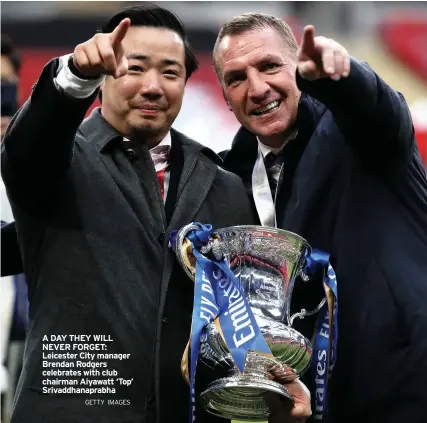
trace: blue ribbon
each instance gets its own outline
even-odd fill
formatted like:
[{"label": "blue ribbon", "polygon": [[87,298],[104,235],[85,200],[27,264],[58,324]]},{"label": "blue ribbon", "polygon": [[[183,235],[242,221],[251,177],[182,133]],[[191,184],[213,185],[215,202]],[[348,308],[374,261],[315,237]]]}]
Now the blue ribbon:
[{"label": "blue ribbon", "polygon": [[[328,301],[320,311],[314,337],[313,356],[311,368],[315,382],[316,389],[315,394],[315,405],[313,415],[314,420],[322,420],[326,414],[327,410],[327,394],[328,378],[334,367],[336,360],[336,351],[338,335],[338,323],[337,319],[338,311],[338,299],[337,284],[335,272],[329,262],[329,254],[323,252],[319,250],[314,249],[311,254],[306,258],[304,272],[308,276],[318,275],[322,271],[325,291]],[[329,304],[332,309],[332,319],[330,319],[329,312]],[[333,328],[331,338],[331,320]]]},{"label": "blue ribbon", "polygon": [[[253,350],[261,353],[272,354],[260,330],[250,307],[241,291],[241,286],[224,259],[220,261],[212,261],[201,254],[198,249],[209,242],[212,232],[212,226],[193,223],[201,229],[188,232],[187,237],[193,244],[193,254],[196,259],[196,270],[191,335],[190,391],[190,422],[195,421],[195,377],[200,346],[200,337],[204,328],[218,316],[225,342],[239,370],[243,373],[247,352]],[[170,247],[174,247],[176,240],[176,231],[170,235]]]}]

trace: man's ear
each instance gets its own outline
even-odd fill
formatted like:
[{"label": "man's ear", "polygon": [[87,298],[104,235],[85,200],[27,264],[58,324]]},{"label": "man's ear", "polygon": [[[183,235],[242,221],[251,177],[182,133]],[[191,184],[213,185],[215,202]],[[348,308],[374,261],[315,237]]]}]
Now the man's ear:
[{"label": "man's ear", "polygon": [[232,108],[229,101],[226,96],[224,90],[222,90],[223,97],[226,103],[229,110],[232,111]]},{"label": "man's ear", "polygon": [[102,105],[103,90],[105,86],[105,79],[107,78],[104,78],[104,80],[101,85],[100,88],[98,95],[99,100]]}]

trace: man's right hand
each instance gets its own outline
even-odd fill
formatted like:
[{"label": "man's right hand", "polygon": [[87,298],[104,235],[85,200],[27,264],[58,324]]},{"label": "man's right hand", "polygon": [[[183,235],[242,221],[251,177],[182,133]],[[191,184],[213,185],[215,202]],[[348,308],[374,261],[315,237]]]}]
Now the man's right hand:
[{"label": "man's right hand", "polygon": [[111,33],[98,33],[87,41],[76,46],[73,56],[73,63],[82,75],[89,77],[97,77],[105,74],[113,76],[115,78],[120,78],[126,74],[128,69],[128,62],[125,56],[122,42],[131,24],[130,18],[124,18]]},{"label": "man's right hand", "polygon": [[269,392],[264,395],[265,400],[270,410],[270,413],[268,421],[270,423],[303,423],[312,415],[311,406],[311,397],[310,393],[303,383],[298,379],[292,382],[283,384],[285,385],[289,393],[294,398],[294,403],[274,393]]}]

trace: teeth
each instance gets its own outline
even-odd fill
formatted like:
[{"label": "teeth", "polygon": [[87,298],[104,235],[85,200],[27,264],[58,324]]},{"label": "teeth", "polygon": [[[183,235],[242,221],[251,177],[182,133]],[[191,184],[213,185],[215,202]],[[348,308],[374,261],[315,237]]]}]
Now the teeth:
[{"label": "teeth", "polygon": [[263,114],[268,111],[272,109],[277,107],[278,106],[280,102],[278,101],[274,101],[270,103],[262,108],[258,109],[256,112],[252,112],[256,115],[260,115]]}]

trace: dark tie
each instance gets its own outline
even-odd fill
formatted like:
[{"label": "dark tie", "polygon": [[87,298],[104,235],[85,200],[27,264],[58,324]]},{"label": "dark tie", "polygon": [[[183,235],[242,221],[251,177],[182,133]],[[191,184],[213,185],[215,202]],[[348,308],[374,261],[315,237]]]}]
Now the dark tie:
[{"label": "dark tie", "polygon": [[272,196],[274,202],[278,182],[282,165],[283,163],[283,159],[281,154],[277,156],[270,152],[266,156],[264,160],[265,166]]}]

